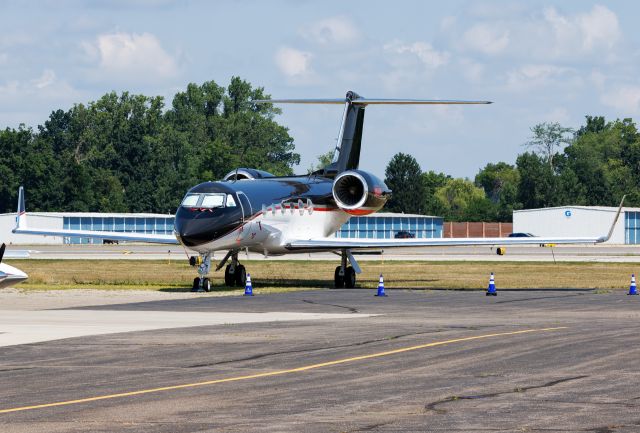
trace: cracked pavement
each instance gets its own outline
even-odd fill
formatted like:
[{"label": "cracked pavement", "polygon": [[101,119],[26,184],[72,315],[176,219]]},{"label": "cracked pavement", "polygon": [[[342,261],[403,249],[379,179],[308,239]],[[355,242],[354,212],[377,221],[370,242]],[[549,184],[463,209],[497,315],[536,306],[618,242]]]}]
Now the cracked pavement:
[{"label": "cracked pavement", "polygon": [[[587,291],[500,291],[495,299],[477,291],[387,291],[388,298],[375,298],[374,291],[357,289],[302,292],[264,296],[184,299],[79,307],[67,312],[94,310],[129,312],[204,312],[362,314],[374,316],[345,319],[229,324],[151,330],[81,337],[0,348],[0,410],[237,377],[246,379],[0,414],[0,431],[5,432],[356,432],[434,431],[439,432],[640,432],[640,343],[637,328],[640,317],[640,300],[621,291],[602,294]],[[550,331],[512,334],[519,330],[565,327]],[[271,376],[265,374],[274,371],[287,372]]]}]

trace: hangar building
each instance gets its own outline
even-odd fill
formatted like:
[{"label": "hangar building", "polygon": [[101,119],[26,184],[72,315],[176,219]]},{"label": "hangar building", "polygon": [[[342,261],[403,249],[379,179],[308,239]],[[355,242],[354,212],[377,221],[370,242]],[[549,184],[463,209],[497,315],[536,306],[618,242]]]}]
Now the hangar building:
[{"label": "hangar building", "polygon": [[[596,237],[607,234],[617,211],[617,207],[581,206],[563,206],[557,207],[513,211],[513,232],[521,232],[530,233],[536,236],[592,236]],[[640,208],[623,208],[622,212],[608,244],[640,244]]]},{"label": "hangar building", "polygon": [[[174,215],[133,213],[129,214],[115,213],[33,212],[28,213],[28,224],[33,227],[39,227],[53,229],[74,229],[139,233],[172,234],[174,222]],[[336,233],[336,237],[347,238],[392,238],[399,232],[406,232],[417,238],[443,237],[443,219],[439,217],[407,214],[381,213],[376,213],[366,216],[353,217]],[[84,238],[26,235],[16,235],[11,232],[15,225],[15,213],[0,214],[0,241],[9,244],[72,244],[102,243],[102,240]]]}]

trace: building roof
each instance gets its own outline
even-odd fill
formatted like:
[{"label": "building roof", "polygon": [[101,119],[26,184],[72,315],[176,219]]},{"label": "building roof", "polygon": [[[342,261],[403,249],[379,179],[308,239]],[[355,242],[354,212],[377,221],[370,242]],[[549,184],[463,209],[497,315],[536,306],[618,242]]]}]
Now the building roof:
[{"label": "building roof", "polygon": [[442,218],[444,217],[416,214],[395,213],[389,212],[377,212],[369,215],[367,216],[380,217],[409,217],[430,218]]},{"label": "building roof", "polygon": [[[513,213],[528,212],[535,212],[551,210],[574,209],[579,209],[593,211],[616,212],[618,208],[617,207],[599,206],[583,206],[580,205],[576,206],[559,206],[555,207],[539,208],[518,210],[514,210]],[[623,207],[622,210],[625,211],[629,211],[640,212],[640,207]]]}]

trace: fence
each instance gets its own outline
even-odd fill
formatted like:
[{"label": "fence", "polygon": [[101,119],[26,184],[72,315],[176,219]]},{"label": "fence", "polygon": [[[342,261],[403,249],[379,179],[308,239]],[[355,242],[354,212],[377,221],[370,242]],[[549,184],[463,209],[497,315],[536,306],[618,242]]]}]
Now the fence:
[{"label": "fence", "polygon": [[513,223],[489,222],[444,222],[443,229],[443,237],[448,238],[488,237],[505,237],[512,233],[513,229]]}]

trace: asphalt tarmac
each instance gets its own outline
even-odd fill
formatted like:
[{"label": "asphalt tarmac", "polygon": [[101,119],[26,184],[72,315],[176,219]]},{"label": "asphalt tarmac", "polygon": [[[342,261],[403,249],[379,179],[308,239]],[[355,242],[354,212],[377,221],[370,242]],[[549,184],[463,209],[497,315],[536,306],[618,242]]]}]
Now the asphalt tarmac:
[{"label": "asphalt tarmac", "polygon": [[232,323],[94,335],[0,348],[0,432],[360,432],[432,431],[453,432],[640,432],[640,340],[637,329],[640,317],[640,299],[621,292],[599,293],[587,290],[531,290],[503,291],[493,298],[480,291],[420,291],[388,290],[386,298],[374,297],[374,290],[328,290],[245,297],[208,297],[59,309],[69,315],[130,314],[132,318],[150,313],[269,313],[355,315],[349,320],[326,318],[255,323]]}]

